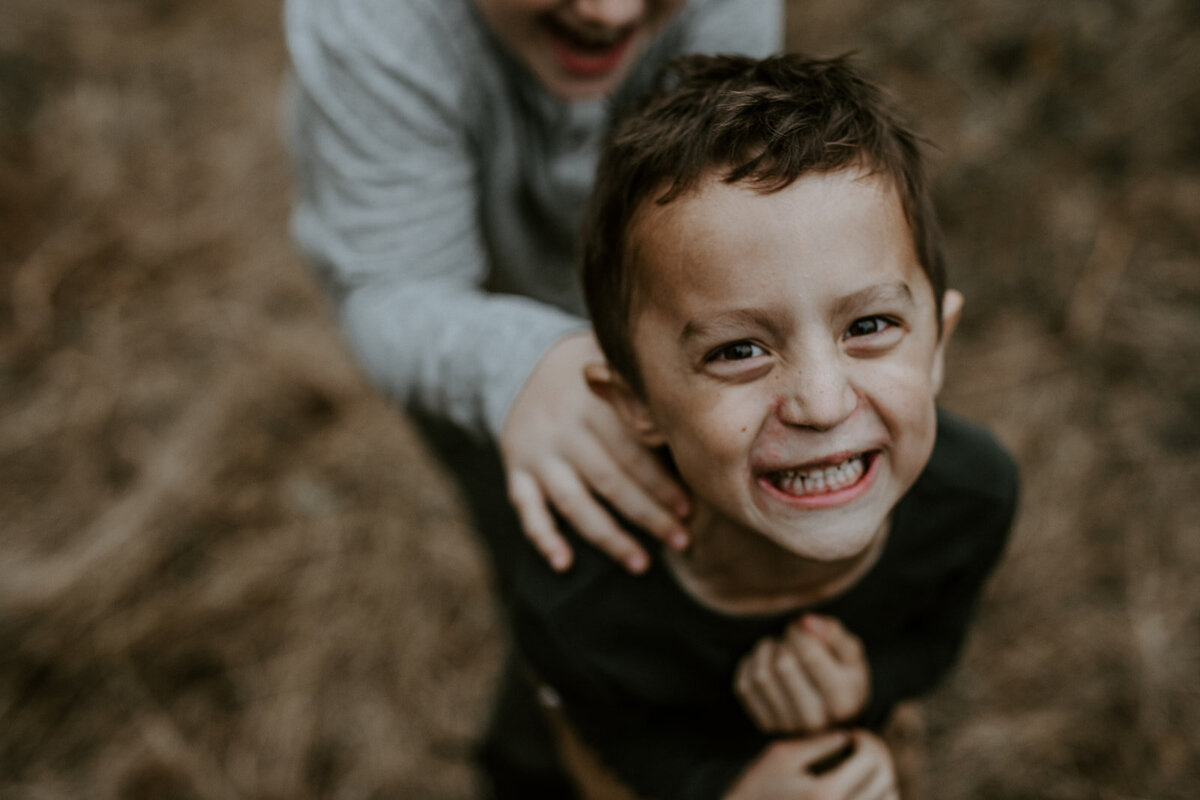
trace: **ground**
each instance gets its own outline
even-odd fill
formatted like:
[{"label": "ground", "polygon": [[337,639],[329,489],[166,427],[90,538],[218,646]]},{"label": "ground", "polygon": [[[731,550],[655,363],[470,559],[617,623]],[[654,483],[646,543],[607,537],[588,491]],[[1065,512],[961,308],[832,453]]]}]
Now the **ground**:
[{"label": "ground", "polygon": [[[486,571],[445,477],[422,449],[403,415],[370,388],[347,354],[320,294],[286,236],[289,178],[277,121],[285,64],[278,0],[8,0],[0,11],[0,590],[0,798],[473,798],[469,753],[502,649]],[[969,300],[950,358],[946,405],[989,424],[1016,455],[1024,475],[1023,507],[1006,561],[990,587],[963,661],[951,679],[924,703],[913,728],[925,751],[923,794],[932,798],[1190,798],[1200,783],[1200,595],[1193,580],[1200,561],[1200,11],[1188,0],[1117,2],[815,0],[789,3],[789,45],[828,55],[850,49],[897,93],[936,145],[936,175],[953,279]]]}]

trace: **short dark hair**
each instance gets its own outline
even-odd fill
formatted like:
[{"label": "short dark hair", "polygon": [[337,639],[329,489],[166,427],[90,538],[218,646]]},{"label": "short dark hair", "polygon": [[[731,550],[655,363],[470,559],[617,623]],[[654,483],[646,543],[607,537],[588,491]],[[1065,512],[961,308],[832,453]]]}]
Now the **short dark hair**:
[{"label": "short dark hair", "polygon": [[922,165],[922,140],[893,112],[880,89],[854,72],[848,56],[821,60],[790,53],[760,60],[738,56],[689,55],[670,61],[659,78],[659,89],[646,96],[616,121],[604,144],[583,232],[583,288],[597,338],[611,366],[640,393],[643,387],[630,340],[636,269],[628,238],[636,213],[651,197],[659,205],[668,204],[718,169],[726,183],[746,182],[765,194],[781,190],[805,174],[832,171],[857,166],[886,176],[898,191],[920,264],[933,287],[940,331],[941,301],[946,282],[941,240]]}]

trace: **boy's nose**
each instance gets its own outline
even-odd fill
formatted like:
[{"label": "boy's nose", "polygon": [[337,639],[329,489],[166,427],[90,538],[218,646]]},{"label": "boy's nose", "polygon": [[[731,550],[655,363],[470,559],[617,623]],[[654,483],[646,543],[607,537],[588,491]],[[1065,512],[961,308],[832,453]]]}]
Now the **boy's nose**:
[{"label": "boy's nose", "polygon": [[575,0],[572,10],[577,20],[583,25],[607,28],[620,28],[636,24],[645,16],[647,0]]},{"label": "boy's nose", "polygon": [[819,430],[832,429],[848,418],[858,406],[859,397],[836,357],[808,359],[800,368],[791,370],[787,377],[788,385],[782,393],[778,408],[780,420],[788,425]]}]

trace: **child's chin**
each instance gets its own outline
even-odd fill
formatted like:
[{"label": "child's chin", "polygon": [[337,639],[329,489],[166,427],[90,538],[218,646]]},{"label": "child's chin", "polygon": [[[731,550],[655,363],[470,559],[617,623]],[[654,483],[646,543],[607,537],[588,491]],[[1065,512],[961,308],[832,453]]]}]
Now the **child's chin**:
[{"label": "child's chin", "polygon": [[815,534],[808,532],[788,531],[776,539],[777,543],[797,556],[822,563],[833,563],[851,560],[860,557],[872,548],[878,526],[868,528],[844,531],[835,531],[825,530]]}]

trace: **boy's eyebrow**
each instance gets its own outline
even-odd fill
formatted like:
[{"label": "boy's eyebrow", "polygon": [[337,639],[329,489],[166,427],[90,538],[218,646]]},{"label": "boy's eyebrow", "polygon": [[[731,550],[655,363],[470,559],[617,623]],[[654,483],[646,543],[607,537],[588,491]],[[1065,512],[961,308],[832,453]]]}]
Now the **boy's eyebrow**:
[{"label": "boy's eyebrow", "polygon": [[709,335],[724,328],[741,329],[750,326],[764,329],[770,334],[778,336],[783,332],[782,314],[769,309],[755,308],[745,308],[723,311],[708,317],[688,320],[679,336],[682,344],[691,339]]},{"label": "boy's eyebrow", "polygon": [[890,283],[880,284],[869,286],[838,299],[833,309],[836,316],[852,312],[866,305],[877,304],[899,304],[911,307],[915,302],[911,288],[903,280]]}]

